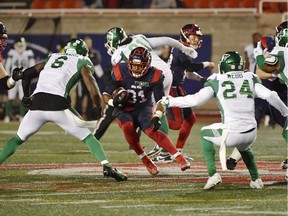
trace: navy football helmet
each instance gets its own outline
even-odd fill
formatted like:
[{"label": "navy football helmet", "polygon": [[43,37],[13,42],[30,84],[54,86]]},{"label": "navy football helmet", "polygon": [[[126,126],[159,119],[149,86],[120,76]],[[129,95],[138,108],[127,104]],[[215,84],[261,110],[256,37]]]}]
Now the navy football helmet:
[{"label": "navy football helmet", "polygon": [[128,68],[130,72],[131,75],[136,78],[139,78],[143,76],[148,72],[151,62],[151,55],[149,51],[143,47],[136,47],[136,48],[132,50],[129,56],[128,64]]}]

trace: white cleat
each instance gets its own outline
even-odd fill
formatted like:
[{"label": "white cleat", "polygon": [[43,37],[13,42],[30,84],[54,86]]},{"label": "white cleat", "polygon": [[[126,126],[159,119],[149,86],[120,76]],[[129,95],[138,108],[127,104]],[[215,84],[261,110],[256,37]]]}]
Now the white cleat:
[{"label": "white cleat", "polygon": [[222,182],[222,179],[219,173],[215,173],[213,176],[209,177],[205,186],[204,185],[204,190],[208,190],[214,188],[214,187]]},{"label": "white cleat", "polygon": [[250,185],[251,188],[260,189],[261,189],[265,186],[264,185],[261,179],[259,178],[254,181],[251,180]]}]

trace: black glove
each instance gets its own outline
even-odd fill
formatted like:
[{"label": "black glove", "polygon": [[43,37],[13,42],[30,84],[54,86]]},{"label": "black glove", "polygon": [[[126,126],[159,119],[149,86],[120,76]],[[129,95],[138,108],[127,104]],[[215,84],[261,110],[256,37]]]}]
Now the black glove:
[{"label": "black glove", "polygon": [[155,132],[160,128],[161,124],[160,118],[158,116],[154,116],[150,122],[150,127],[151,127],[153,132]]},{"label": "black glove", "polygon": [[100,119],[100,118],[102,115],[102,108],[100,108],[94,107],[88,115],[89,118],[96,120]]},{"label": "black glove", "polygon": [[119,97],[120,95],[115,97],[113,101],[113,106],[116,107],[125,107],[130,104],[128,103],[130,102],[128,102],[130,98],[131,93],[129,93],[124,96],[126,97]]},{"label": "black glove", "polygon": [[17,80],[23,79],[23,73],[22,69],[23,71],[23,66],[19,68],[18,67],[14,68],[12,72],[12,79],[15,81],[19,81]]},{"label": "black glove", "polygon": [[29,108],[30,106],[32,101],[30,97],[25,97],[25,95],[22,99],[22,103],[24,107]]}]

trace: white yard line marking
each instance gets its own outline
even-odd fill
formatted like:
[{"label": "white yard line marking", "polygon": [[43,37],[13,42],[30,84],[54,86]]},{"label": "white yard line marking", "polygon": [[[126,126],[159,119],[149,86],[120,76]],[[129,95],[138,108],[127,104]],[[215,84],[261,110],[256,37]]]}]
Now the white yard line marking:
[{"label": "white yard line marking", "polygon": [[[51,196],[59,196],[82,195],[87,195],[100,194],[104,194],[108,193],[109,194],[126,193],[130,193],[131,191],[124,190],[114,191],[110,191],[106,190],[108,191],[95,191],[87,192],[89,191],[80,192],[62,193],[52,193],[46,194],[48,193],[29,194],[20,194],[8,196],[9,195],[4,195],[0,196],[0,198],[3,198],[0,201],[1,202],[4,198],[15,197],[15,196],[20,197],[33,197],[46,196],[44,197]],[[158,192],[169,191],[180,191],[184,189],[178,189],[174,188],[176,189],[157,189],[145,190],[145,193],[150,192],[155,192],[160,191]],[[143,190],[134,190],[133,193],[143,193]]]},{"label": "white yard line marking", "polygon": [[106,206],[108,205],[102,206],[98,206],[101,208],[113,209],[118,208],[131,208],[146,207],[157,207],[157,209],[160,205],[161,207],[166,206],[172,206],[168,204],[143,204],[141,205],[114,205]]},{"label": "white yard line marking", "polygon": [[194,207],[188,208],[178,208],[173,210],[176,211],[181,212],[184,211],[197,211],[195,210],[204,211],[215,211],[219,210],[234,209],[245,209],[252,208],[252,206],[231,206],[227,207],[223,207],[207,208],[192,208]]},{"label": "white yard line marking", "polygon": [[101,203],[105,203],[108,201],[102,200],[82,200],[75,202],[77,201],[66,202],[68,201],[63,202],[59,202],[58,200],[54,202],[44,202],[42,201],[44,200],[40,200],[43,202],[34,203],[30,204],[33,205],[73,205],[86,204]]},{"label": "white yard line marking", "polygon": [[[41,131],[37,132],[37,135],[51,135],[60,134],[64,135],[65,133],[65,131],[60,132],[52,131]],[[0,134],[9,134],[7,135],[15,134],[16,132],[16,130],[2,130],[1,129]]]},{"label": "white yard line marking", "polygon": [[238,215],[283,215],[287,216],[287,212],[267,211],[233,211],[227,210],[230,208],[226,208],[228,209],[224,211],[216,211],[219,213],[234,213]]}]

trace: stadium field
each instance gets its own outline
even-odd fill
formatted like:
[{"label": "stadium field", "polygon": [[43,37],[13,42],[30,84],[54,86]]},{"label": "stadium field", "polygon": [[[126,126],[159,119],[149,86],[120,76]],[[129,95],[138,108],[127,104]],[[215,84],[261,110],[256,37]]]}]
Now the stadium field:
[{"label": "stadium field", "polygon": [[[285,178],[285,171],[281,169],[280,163],[287,155],[287,146],[281,136],[281,128],[270,129],[263,126],[258,130],[258,136],[256,142],[252,145],[261,177],[265,185],[263,190],[249,189],[249,175],[242,161],[238,164],[235,171],[221,171],[219,162],[216,164],[224,182],[211,191],[203,191],[207,176],[205,164],[200,150],[200,128],[211,123],[198,121],[195,125],[183,152],[194,158],[191,169],[182,173],[177,163],[159,164],[160,172],[157,176],[150,176],[134,152],[129,149],[122,133],[117,124],[113,123],[101,141],[110,162],[116,167],[128,175],[128,182],[117,182],[113,179],[103,178],[101,165],[95,161],[84,144],[71,136],[54,124],[47,124],[34,136],[20,147],[17,152],[0,166],[0,215],[26,216],[67,215],[78,216],[95,215],[99,216],[124,215],[155,215],[159,216],[164,215],[230,215],[287,215],[287,184]],[[0,150],[3,145],[17,130],[18,123],[13,122],[8,124],[0,123]],[[154,143],[143,134],[141,138],[143,144],[146,148],[147,152],[153,147]],[[177,136],[177,131],[169,131],[170,136],[174,142]],[[233,150],[228,148],[227,156]],[[218,162],[218,153],[215,158]]]}]

